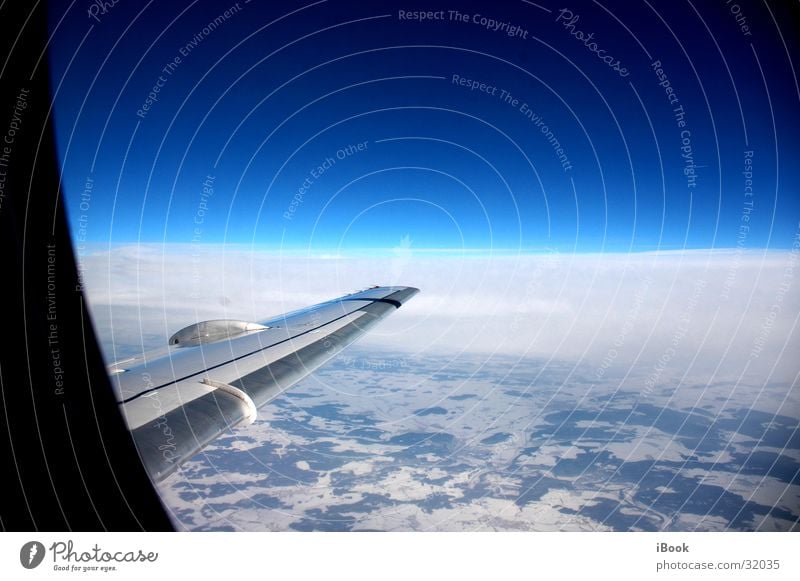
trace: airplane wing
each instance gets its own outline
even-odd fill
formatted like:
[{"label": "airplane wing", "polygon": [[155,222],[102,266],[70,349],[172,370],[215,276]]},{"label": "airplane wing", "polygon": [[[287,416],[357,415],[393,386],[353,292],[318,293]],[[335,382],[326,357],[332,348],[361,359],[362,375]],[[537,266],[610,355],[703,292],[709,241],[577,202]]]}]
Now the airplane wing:
[{"label": "airplane wing", "polygon": [[162,480],[214,439],[236,425],[252,423],[256,418],[257,410],[340,352],[380,320],[394,311],[417,293],[418,289],[410,287],[374,287],[257,323],[228,320],[203,321],[183,329],[171,336],[167,349],[116,363],[108,368],[121,409],[148,473],[156,481]]}]

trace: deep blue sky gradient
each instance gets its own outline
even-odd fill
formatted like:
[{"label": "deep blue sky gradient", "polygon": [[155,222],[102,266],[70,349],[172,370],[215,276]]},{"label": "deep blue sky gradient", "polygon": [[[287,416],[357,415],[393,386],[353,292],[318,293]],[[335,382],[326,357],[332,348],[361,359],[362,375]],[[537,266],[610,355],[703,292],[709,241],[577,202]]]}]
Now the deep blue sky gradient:
[{"label": "deep blue sky gradient", "polygon": [[[55,117],[68,213],[77,237],[96,243],[156,242],[237,243],[318,251],[392,248],[408,235],[416,248],[607,251],[695,248],[788,248],[800,220],[798,90],[787,52],[796,56],[797,39],[782,8],[773,7],[774,17],[762,4],[741,3],[751,34],[744,35],[725,2],[581,2],[457,3],[470,22],[449,21],[452,4],[432,2],[264,2],[252,0],[205,37],[168,76],[162,71],[198,33],[234,2],[117,4],[92,20],[82,4],[67,12],[54,1],[51,17]],[[659,59],[684,109],[698,175],[696,188],[688,187],[681,150],[681,131],[651,65]],[[598,46],[620,60],[630,73],[624,78],[603,63],[555,18],[564,6],[580,17],[574,29],[593,34]],[[540,117],[563,147],[572,169],[565,170],[543,132],[519,110],[523,101]],[[476,13],[524,28],[528,38],[512,37],[470,21]],[[744,151],[753,150],[753,207],[744,223]],[[445,20],[422,22],[400,20],[399,10],[445,10]],[[453,83],[453,74],[498,87],[494,96]],[[161,74],[166,79],[145,118],[136,115]],[[503,88],[520,101],[515,106],[499,98]],[[202,195],[207,176],[213,176],[213,195]],[[352,155],[341,151],[360,142],[367,146]],[[91,197],[82,196],[88,178],[92,182]],[[327,158],[335,161],[321,173],[316,170]]]}]

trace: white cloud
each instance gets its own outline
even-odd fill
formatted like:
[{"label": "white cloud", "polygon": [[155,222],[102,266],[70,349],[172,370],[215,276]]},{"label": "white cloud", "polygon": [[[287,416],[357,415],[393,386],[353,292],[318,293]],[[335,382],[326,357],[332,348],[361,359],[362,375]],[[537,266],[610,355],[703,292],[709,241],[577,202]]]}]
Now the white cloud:
[{"label": "white cloud", "polygon": [[697,251],[626,254],[493,256],[471,254],[444,256],[413,249],[406,243],[399,252],[351,258],[279,254],[233,246],[142,245],[92,253],[84,258],[85,284],[101,336],[107,346],[114,342],[125,355],[141,346],[160,346],[175,330],[194,321],[210,318],[262,319],[375,284],[405,284],[419,287],[423,292],[361,341],[372,348],[429,353],[499,353],[591,363],[598,378],[625,372],[631,365],[651,370],[651,383],[657,385],[692,366],[690,372],[728,379],[743,374],[792,383],[798,371],[796,324],[800,308],[797,254],[778,252]]}]

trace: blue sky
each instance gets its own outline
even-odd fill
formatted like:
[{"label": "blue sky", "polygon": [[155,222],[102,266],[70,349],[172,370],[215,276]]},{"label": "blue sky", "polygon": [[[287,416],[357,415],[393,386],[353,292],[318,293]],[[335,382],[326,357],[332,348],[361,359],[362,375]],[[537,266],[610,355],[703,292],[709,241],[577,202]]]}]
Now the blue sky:
[{"label": "blue sky", "polygon": [[[270,2],[120,3],[90,17],[84,5],[68,10],[54,1],[51,17],[55,117],[67,208],[76,239],[105,244],[142,242],[251,244],[259,247],[343,252],[396,247],[404,238],[420,249],[539,251],[545,248],[581,252],[698,248],[789,248],[798,229],[798,88],[786,51],[796,49],[797,39],[786,26],[779,32],[767,9],[747,5],[747,31],[724,4],[694,7],[684,2],[632,5],[622,2],[556,4],[551,1],[459,4],[465,22],[435,2],[339,2],[271,3]],[[745,153],[752,152],[752,198],[745,193]],[[437,13],[422,23],[407,14],[422,8]]]}]

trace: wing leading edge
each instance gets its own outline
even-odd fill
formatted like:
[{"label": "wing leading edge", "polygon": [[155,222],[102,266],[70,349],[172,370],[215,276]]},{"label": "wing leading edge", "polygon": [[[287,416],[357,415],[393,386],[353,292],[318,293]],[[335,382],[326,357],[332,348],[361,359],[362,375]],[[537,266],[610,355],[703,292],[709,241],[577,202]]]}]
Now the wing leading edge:
[{"label": "wing leading edge", "polygon": [[257,410],[336,355],[382,319],[396,310],[420,291],[412,287],[375,287],[257,323],[238,321],[207,321],[190,326],[171,336],[169,351],[121,362],[110,367],[111,378],[118,395],[120,406],[146,469],[155,481],[162,480],[176,470],[179,465],[233,426],[255,421]]}]

